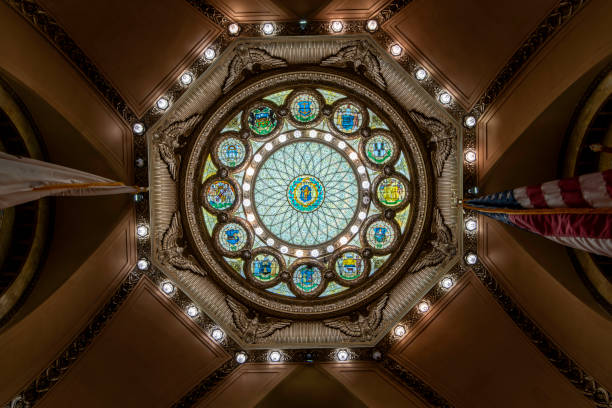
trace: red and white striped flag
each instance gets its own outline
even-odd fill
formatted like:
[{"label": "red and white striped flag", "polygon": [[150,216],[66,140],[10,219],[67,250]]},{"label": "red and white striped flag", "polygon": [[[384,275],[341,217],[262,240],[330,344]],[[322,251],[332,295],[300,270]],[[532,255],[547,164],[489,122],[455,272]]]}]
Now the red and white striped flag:
[{"label": "red and white striped flag", "polygon": [[538,234],[563,245],[612,258],[612,170],[602,171],[572,178],[556,180],[536,185],[521,187],[467,201],[464,204],[464,208],[471,209],[498,220]]}]

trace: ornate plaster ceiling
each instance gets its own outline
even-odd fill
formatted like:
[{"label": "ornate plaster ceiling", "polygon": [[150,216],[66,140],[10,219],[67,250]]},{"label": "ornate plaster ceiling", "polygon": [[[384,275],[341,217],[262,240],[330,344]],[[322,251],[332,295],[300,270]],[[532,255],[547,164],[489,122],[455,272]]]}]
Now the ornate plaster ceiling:
[{"label": "ornate plaster ceiling", "polygon": [[[461,186],[457,169],[461,126],[368,36],[237,40],[172,106],[149,134],[154,262],[227,331],[251,346],[297,346],[352,344],[373,345],[458,261],[454,254],[461,253],[457,230],[460,218],[455,205]],[[267,172],[268,157],[290,154],[282,160],[290,165],[296,157],[295,147],[306,148],[316,163],[318,149],[336,156],[354,179],[356,196],[348,195],[346,205],[353,206],[346,223],[337,230],[301,236],[268,225],[273,220],[250,214],[250,206],[262,206],[258,181]],[[376,249],[366,236],[369,227],[396,222],[396,209],[383,205],[371,190],[398,170],[390,166],[371,165],[372,170],[357,172],[367,160],[358,146],[374,133],[368,113],[382,122],[408,165],[405,175],[399,174],[411,192],[404,198],[411,203],[409,215],[394,231],[398,237],[389,250]],[[330,278],[335,286],[344,281],[334,277],[331,259],[352,243],[361,247],[355,254],[368,258],[393,252],[392,256],[381,258],[381,269],[361,284],[329,296],[322,296]],[[263,251],[275,255],[281,264],[276,284],[291,283],[293,292],[283,297],[236,273],[251,273],[251,257]],[[280,90],[298,88],[320,97],[322,114],[312,119],[313,125],[284,120],[290,113],[290,99],[272,102]],[[254,140],[243,146],[250,173],[242,161],[230,168],[215,158],[219,170],[206,170],[206,157],[224,141],[223,131],[230,131],[231,140]],[[364,112],[356,129],[350,129],[352,136],[336,128],[334,114],[350,100]],[[296,274],[306,267],[318,269],[318,281],[312,291],[295,286]],[[357,50],[374,62],[357,71],[333,68],[347,66],[346,50]],[[209,190],[225,186],[232,193],[226,206],[214,208],[215,201],[200,203]],[[333,195],[333,183],[348,179],[336,171],[329,174],[319,169],[312,175],[322,178],[321,194]],[[274,114],[270,129],[256,130],[247,118],[254,108],[262,115]],[[220,242],[230,231],[243,232],[244,243],[231,248]],[[349,98],[325,103],[319,87]],[[294,227],[314,229],[307,216],[295,215],[305,223]],[[250,335],[248,324],[260,325],[263,335]],[[283,185],[299,176],[300,170],[293,167]],[[328,199],[322,206],[320,214],[325,214],[326,205],[337,205],[341,201]],[[230,123],[235,114],[242,114],[242,122]],[[254,54],[259,65],[249,72]],[[253,307],[256,314],[246,313],[247,307]],[[270,325],[278,326],[277,330],[263,330]],[[230,173],[240,175],[241,185]],[[236,75],[248,77],[237,83]],[[328,217],[337,218],[338,214],[328,213]],[[359,323],[364,317],[370,324]],[[368,210],[375,212],[366,219]],[[237,72],[234,65],[243,64]]]}]

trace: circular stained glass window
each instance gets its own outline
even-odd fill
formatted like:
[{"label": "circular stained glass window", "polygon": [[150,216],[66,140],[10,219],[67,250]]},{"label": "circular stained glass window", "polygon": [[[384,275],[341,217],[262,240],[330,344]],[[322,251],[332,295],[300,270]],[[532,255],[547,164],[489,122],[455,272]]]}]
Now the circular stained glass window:
[{"label": "circular stained glass window", "polygon": [[230,252],[234,252],[239,251],[244,248],[247,242],[248,236],[246,231],[243,226],[237,223],[228,223],[221,228],[217,238],[219,243],[226,251]]},{"label": "circular stained glass window", "polygon": [[[361,99],[331,90],[304,85],[295,89],[287,89],[268,94],[242,109],[226,112],[225,124],[211,145],[210,155],[203,165],[203,225],[216,239],[215,247],[227,258],[243,257],[243,263],[227,262],[228,269],[242,268],[242,276],[253,285],[275,295],[302,298],[327,297],[361,285],[372,274],[386,265],[387,255],[397,248],[400,236],[412,220],[407,211],[400,212],[411,200],[411,188],[408,175],[410,159],[389,129],[382,114],[371,114]],[[377,118],[385,127],[371,127],[369,116]],[[288,281],[280,279],[283,270],[288,270],[291,277]],[[361,254],[365,248],[372,253],[372,261]],[[380,213],[389,207],[397,212],[385,213],[386,218]],[[322,110],[330,106],[331,114]]]},{"label": "circular stained glass window", "polygon": [[213,209],[221,211],[232,207],[236,199],[236,193],[233,186],[228,181],[218,180],[209,184],[206,190],[206,199],[208,203]]},{"label": "circular stained glass window", "polygon": [[385,206],[392,207],[400,206],[406,198],[406,187],[402,181],[394,177],[391,177],[384,179],[378,184],[376,194],[379,202]]},{"label": "circular stained glass window", "polygon": [[391,161],[395,154],[394,144],[389,137],[382,135],[375,135],[367,140],[365,147],[365,153],[368,160],[377,165],[383,165]]},{"label": "circular stained glass window", "polygon": [[322,276],[321,271],[317,266],[305,264],[297,267],[293,275],[293,281],[297,288],[307,293],[315,291],[321,283]]},{"label": "circular stained glass window", "polygon": [[382,220],[377,220],[370,224],[366,232],[366,239],[368,244],[374,248],[380,250],[385,250],[389,248],[394,242],[396,238],[395,231],[393,227],[389,222]]},{"label": "circular stained glass window", "polygon": [[238,167],[244,162],[246,155],[246,150],[242,142],[234,137],[229,137],[220,142],[217,149],[217,156],[219,161],[224,165],[230,168]]},{"label": "circular stained glass window", "polygon": [[275,279],[279,275],[280,271],[280,266],[278,261],[274,255],[263,253],[259,254],[255,255],[251,261],[251,273],[255,279],[261,282],[269,282]]},{"label": "circular stained glass window", "polygon": [[274,109],[266,105],[262,105],[254,108],[249,111],[247,120],[249,128],[257,135],[262,136],[266,136],[273,132],[278,125],[278,121]]},{"label": "circular stained glass window", "polygon": [[364,261],[360,254],[354,252],[348,251],[350,252],[345,252],[336,260],[335,267],[337,273],[342,279],[350,281],[355,280],[361,277],[364,271]]},{"label": "circular stained glass window", "polygon": [[304,92],[298,94],[292,101],[290,109],[291,109],[291,113],[294,119],[299,122],[304,123],[312,122],[314,120],[318,117],[320,109],[319,103],[316,97],[310,93]]},{"label": "circular stained glass window", "polygon": [[363,122],[363,114],[360,107],[353,103],[347,102],[348,103],[343,103],[337,106],[333,114],[333,122],[336,129],[345,134],[352,134],[359,130]]}]

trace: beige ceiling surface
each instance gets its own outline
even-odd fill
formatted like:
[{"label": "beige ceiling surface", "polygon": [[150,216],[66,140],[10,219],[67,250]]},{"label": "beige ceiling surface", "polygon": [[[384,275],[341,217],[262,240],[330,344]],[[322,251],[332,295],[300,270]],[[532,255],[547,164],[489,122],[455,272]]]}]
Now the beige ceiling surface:
[{"label": "beige ceiling surface", "polygon": [[396,345],[390,353],[402,364],[410,368],[422,379],[433,386],[453,404],[460,407],[523,407],[527,406],[550,407],[587,407],[592,406],[545,358],[508,317],[473,274],[469,274],[439,309],[434,311],[417,327]]},{"label": "beige ceiling surface", "polygon": [[205,334],[178,308],[170,304],[158,288],[144,277],[117,314],[61,382],[50,391],[39,405],[43,407],[76,406],[87,407],[167,407],[177,400],[193,386],[216,369],[230,357],[223,349]]},{"label": "beige ceiling surface", "polygon": [[385,28],[404,45],[409,49],[411,54],[446,85],[466,109],[472,106],[522,43],[558,2],[557,0],[505,0],[501,1],[477,0],[456,1],[452,0],[415,0],[385,24]]},{"label": "beige ceiling surface", "polygon": [[51,1],[46,0],[40,2],[62,26],[76,43],[103,73],[106,78],[116,87],[137,116],[141,116],[167,88],[175,82],[185,68],[195,60],[220,32],[220,28],[199,13],[184,0],[153,1],[139,0],[124,1],[120,0],[95,0],[87,1],[55,0]]}]

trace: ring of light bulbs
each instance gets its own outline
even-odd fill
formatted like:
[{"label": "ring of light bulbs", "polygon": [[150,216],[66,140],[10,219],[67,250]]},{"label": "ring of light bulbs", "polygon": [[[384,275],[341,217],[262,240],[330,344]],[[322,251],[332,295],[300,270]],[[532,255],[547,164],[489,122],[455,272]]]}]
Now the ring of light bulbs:
[{"label": "ring of light bulbs", "polygon": [[[170,281],[162,281],[160,288],[166,295],[171,295],[176,291],[176,287]],[[162,95],[155,103],[155,107],[165,112],[170,106],[170,100]],[[191,72],[184,72],[178,80],[184,86],[189,86],[195,78]],[[132,126],[133,133],[139,136],[145,134],[146,128],[142,122],[135,122]],[[417,81],[424,81],[430,76],[424,68],[417,68],[414,74]],[[216,341],[222,341],[226,335],[221,328],[214,328],[211,332],[211,337]],[[438,95],[438,101],[444,105],[452,103],[452,98],[448,92],[444,91]],[[469,252],[464,257],[465,264],[472,266],[478,262],[477,254]],[[473,115],[469,115],[464,118],[463,125],[469,129],[475,127],[477,120]],[[274,23],[264,23],[261,31],[266,35],[274,34],[276,30]],[[445,289],[453,288],[455,281],[450,277],[445,277],[440,282],[440,286]],[[375,19],[367,20],[365,27],[367,31],[374,32],[378,29],[379,25]],[[228,33],[232,36],[237,36],[241,30],[240,25],[232,22],[228,27]],[[398,57],[403,53],[403,48],[397,44],[393,44],[389,50],[391,55]],[[140,258],[137,263],[138,270],[149,270],[150,263],[146,258]],[[393,330],[395,337],[402,337],[407,333],[404,325],[397,325]],[[336,351],[336,358],[340,361],[346,361],[349,356],[348,350],[343,349]],[[148,236],[148,225],[139,225],[136,232],[139,237],[143,238]],[[344,27],[343,22],[333,21],[330,26],[331,30],[337,33],[342,31]],[[245,351],[241,351],[234,357],[239,364],[246,363],[248,356]],[[476,153],[469,149],[465,154],[465,162],[472,163],[476,161]],[[207,49],[204,54],[205,60],[212,61],[216,56],[216,52],[212,49]],[[275,362],[279,361],[281,357],[281,351],[272,351],[269,355],[269,360]],[[420,312],[424,313],[429,310],[429,303],[423,301],[416,306]],[[200,310],[191,305],[186,312],[191,318],[197,316]],[[469,220],[465,222],[466,230],[470,232],[477,229],[476,222],[468,224]],[[381,354],[377,349],[373,352]]]}]

